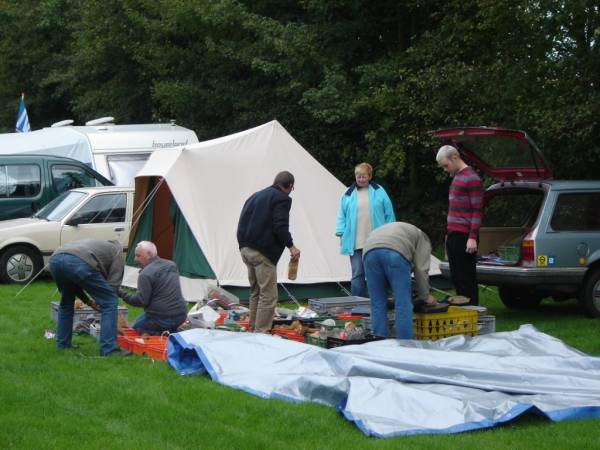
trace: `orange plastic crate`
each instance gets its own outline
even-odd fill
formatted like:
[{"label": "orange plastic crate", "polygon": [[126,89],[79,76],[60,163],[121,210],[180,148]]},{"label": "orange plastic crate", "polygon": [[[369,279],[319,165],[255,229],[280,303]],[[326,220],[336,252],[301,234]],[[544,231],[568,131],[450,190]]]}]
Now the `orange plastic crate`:
[{"label": "orange plastic crate", "polygon": [[299,342],[303,342],[305,341],[304,336],[300,335],[299,335],[293,330],[277,329],[273,329],[271,332],[272,334],[281,336],[281,337],[289,340],[293,340]]},{"label": "orange plastic crate", "polygon": [[348,313],[342,313],[336,315],[336,318],[341,320],[350,321],[357,321],[362,320],[365,316],[360,315],[356,315]]},{"label": "orange plastic crate", "polygon": [[117,336],[117,345],[121,348],[128,351],[132,351],[132,340],[140,336],[136,330],[132,328],[126,328],[122,330],[124,334]]},{"label": "orange plastic crate", "polygon": [[166,344],[169,337],[163,336],[150,336],[146,338],[136,337],[127,337],[131,345],[130,350],[137,354],[144,355],[144,354],[154,359],[164,360],[166,356]]}]

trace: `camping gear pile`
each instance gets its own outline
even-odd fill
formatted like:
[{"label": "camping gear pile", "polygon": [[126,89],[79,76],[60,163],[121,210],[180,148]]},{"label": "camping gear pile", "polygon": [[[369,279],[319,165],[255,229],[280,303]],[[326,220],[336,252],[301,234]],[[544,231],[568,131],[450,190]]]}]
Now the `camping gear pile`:
[{"label": "camping gear pile", "polygon": [[[348,296],[309,300],[309,308],[301,307],[297,309],[276,308],[271,334],[277,337],[327,348],[366,343],[381,339],[371,335],[370,302],[368,298]],[[416,340],[434,340],[457,335],[476,336],[480,330],[484,331],[478,322],[479,314],[487,312],[485,308],[465,308],[449,305],[464,304],[468,299],[456,297],[447,297],[439,303],[428,308],[422,308],[422,313],[415,313],[413,322]],[[249,309],[239,304],[236,296],[217,286],[209,286],[207,296],[190,310],[186,323],[181,327],[180,331],[195,328],[215,329],[239,332],[249,331]],[[394,336],[393,315],[389,317],[391,335]]]}]

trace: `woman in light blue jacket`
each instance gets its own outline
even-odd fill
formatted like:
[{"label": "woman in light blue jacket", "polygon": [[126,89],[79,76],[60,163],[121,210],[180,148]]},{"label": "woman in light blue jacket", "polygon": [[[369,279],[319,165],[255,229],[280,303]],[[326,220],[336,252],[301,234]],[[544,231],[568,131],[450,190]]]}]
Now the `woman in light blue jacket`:
[{"label": "woman in light blue jacket", "polygon": [[352,295],[366,297],[367,291],[362,258],[362,248],[370,232],[382,225],[396,221],[391,201],[383,187],[371,181],[373,172],[372,166],[367,163],[360,163],[355,168],[355,182],[345,192],[342,196],[337,216],[336,235],[340,237],[340,250],[342,255],[349,255],[352,269],[351,290]]}]

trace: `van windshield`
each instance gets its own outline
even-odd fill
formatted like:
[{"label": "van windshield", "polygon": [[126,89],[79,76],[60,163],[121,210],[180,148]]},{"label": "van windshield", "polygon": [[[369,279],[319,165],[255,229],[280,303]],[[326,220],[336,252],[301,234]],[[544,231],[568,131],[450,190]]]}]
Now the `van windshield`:
[{"label": "van windshield", "polygon": [[53,221],[58,221],[63,219],[86,195],[85,193],[76,191],[70,191],[62,194],[40,209],[33,217]]}]

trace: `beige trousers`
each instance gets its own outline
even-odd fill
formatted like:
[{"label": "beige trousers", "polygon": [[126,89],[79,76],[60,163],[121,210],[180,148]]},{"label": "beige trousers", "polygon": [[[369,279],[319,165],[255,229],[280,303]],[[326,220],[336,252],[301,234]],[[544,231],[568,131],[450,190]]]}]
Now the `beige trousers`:
[{"label": "beige trousers", "polygon": [[273,318],[278,299],[276,266],[266,257],[258,251],[248,247],[244,247],[240,250],[242,259],[248,269],[248,276],[250,287],[250,329],[257,332],[268,333],[272,327]]}]

